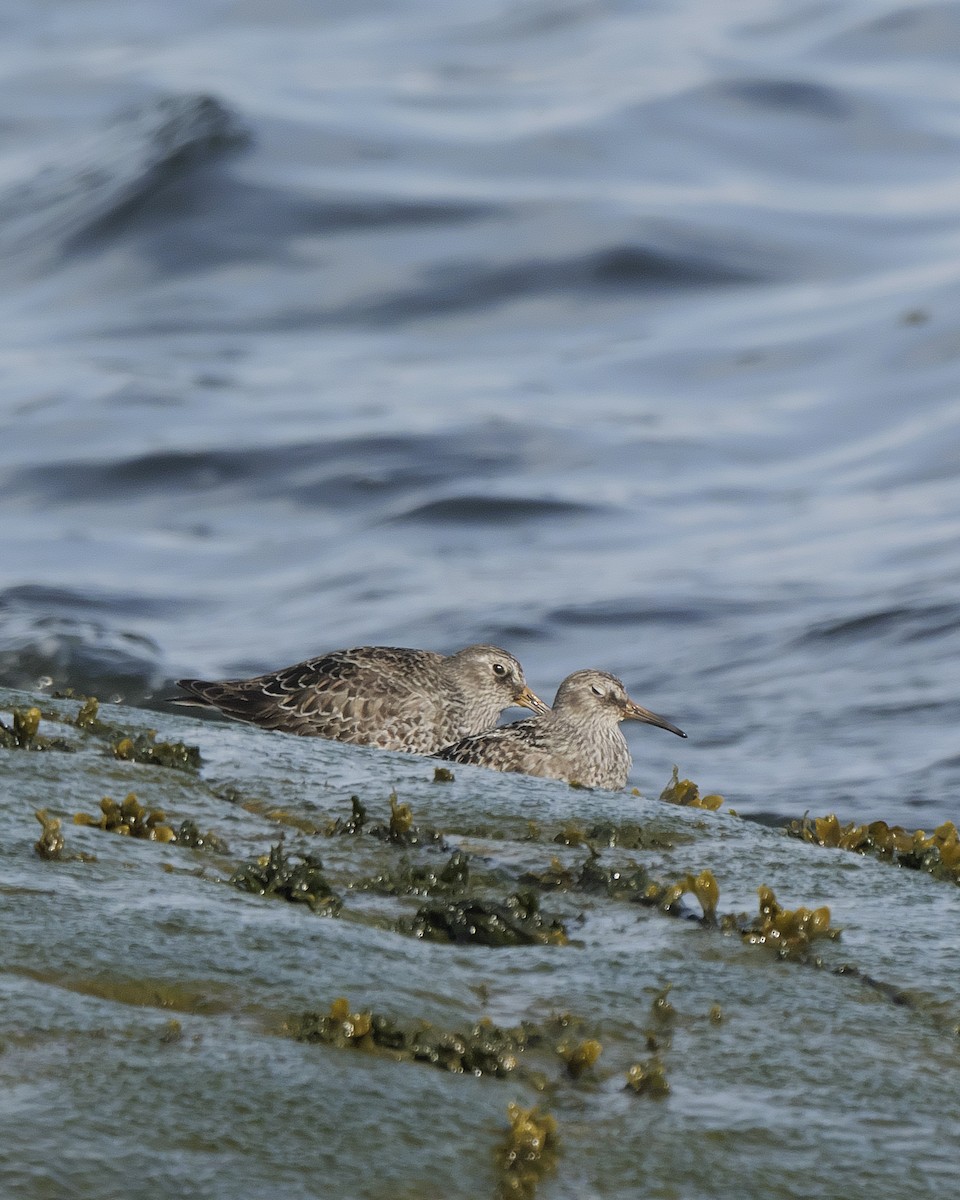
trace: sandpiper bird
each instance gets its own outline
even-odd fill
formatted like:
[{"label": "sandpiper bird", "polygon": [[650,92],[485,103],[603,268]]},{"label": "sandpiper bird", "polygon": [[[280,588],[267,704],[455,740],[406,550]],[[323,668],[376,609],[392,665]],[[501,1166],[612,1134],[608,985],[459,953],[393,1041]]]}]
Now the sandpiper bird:
[{"label": "sandpiper bird", "polygon": [[599,670],[580,670],[568,676],[559,686],[552,710],[532,718],[469,736],[441,750],[438,757],[457,762],[481,765],[498,770],[561,779],[587,786],[618,790],[625,786],[632,758],[619,726],[623,720],[632,719],[661,727],[683,738],[687,734],[666,720],[632,702],[619,678]]},{"label": "sandpiper bird", "polygon": [[249,679],[209,681],[182,678],[176,682],[191,695],[174,698],[173,703],[215,708],[227,715],[269,729],[427,755],[459,739],[493,727],[503,710],[517,705],[542,714],[550,710],[527,686],[521,664],[508,652],[490,645],[471,645],[449,656],[422,650],[391,647],[362,647],[337,651]]}]

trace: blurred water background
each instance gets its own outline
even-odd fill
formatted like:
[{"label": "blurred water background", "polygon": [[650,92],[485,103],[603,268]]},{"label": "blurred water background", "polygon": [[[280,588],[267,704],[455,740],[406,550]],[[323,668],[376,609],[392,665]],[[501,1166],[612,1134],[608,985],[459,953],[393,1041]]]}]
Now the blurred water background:
[{"label": "blurred water background", "polygon": [[376,642],[450,649],[482,639],[509,646],[547,697],[568,670],[592,665],[619,672],[637,699],[688,729],[685,745],[647,728],[629,730],[640,788],[659,789],[673,763],[746,813],[782,818],[810,810],[929,826],[956,814],[960,696],[960,488],[960,6],[953,4],[546,0],[297,1],[10,1],[0,4],[0,397],[0,683],[29,689],[42,680],[139,704],[163,693],[173,676],[251,673],[344,645]]}]

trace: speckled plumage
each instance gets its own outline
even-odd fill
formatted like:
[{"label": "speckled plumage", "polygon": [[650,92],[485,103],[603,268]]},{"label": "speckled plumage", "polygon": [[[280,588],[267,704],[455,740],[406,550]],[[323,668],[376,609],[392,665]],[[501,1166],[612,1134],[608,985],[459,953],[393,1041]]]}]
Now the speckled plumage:
[{"label": "speckled plumage", "polygon": [[452,761],[480,765],[506,772],[513,772],[577,782],[585,786],[619,790],[625,786],[632,760],[618,723],[629,718],[662,727],[681,737],[687,736],[680,729],[631,701],[620,679],[603,671],[583,670],[569,675],[558,688],[552,712],[464,738],[440,751],[439,757]]},{"label": "speckled plumage", "polygon": [[504,709],[518,705],[542,713],[549,709],[527,686],[521,665],[512,655],[497,647],[474,644],[448,657],[425,650],[390,647],[362,647],[337,651],[250,679],[211,681],[183,679],[177,683],[192,695],[175,698],[175,703],[215,708],[231,717],[270,729],[428,755],[458,739],[493,727]]}]

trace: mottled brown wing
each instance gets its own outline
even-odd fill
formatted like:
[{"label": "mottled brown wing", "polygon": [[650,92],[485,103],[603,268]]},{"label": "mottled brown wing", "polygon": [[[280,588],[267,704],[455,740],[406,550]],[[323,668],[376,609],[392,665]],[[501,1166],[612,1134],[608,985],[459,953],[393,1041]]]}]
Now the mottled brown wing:
[{"label": "mottled brown wing", "polygon": [[543,726],[538,718],[528,719],[465,738],[438,752],[438,757],[460,763],[487,766],[504,772],[535,773],[544,758],[546,749]]},{"label": "mottled brown wing", "polygon": [[[322,656],[247,680],[208,682],[182,679],[179,685],[228,715],[271,729],[393,749],[418,749],[420,727],[437,723],[437,706],[429,700],[431,682],[439,657],[426,652],[397,648],[363,647]],[[430,740],[427,752],[437,747],[434,739]]]}]

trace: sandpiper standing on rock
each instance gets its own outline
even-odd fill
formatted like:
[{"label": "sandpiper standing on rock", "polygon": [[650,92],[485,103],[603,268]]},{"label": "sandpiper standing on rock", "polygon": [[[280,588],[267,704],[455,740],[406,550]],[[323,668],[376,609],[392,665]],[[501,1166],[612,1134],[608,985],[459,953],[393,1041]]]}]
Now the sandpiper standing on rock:
[{"label": "sandpiper standing on rock", "polygon": [[274,730],[427,755],[462,738],[493,727],[504,709],[517,706],[542,714],[550,709],[527,685],[520,662],[508,652],[490,645],[471,645],[450,656],[422,650],[391,647],[362,647],[332,652],[271,673],[247,679],[212,681],[181,679],[176,682],[192,695],[174,698],[173,703],[214,708],[229,716]]},{"label": "sandpiper standing on rock", "polygon": [[631,719],[661,727],[683,738],[686,734],[665,719],[637,705],[628,695],[620,679],[601,670],[580,670],[568,676],[559,686],[552,710],[535,717],[467,737],[441,750],[438,757],[457,762],[480,765],[498,770],[566,780],[586,786],[618,790],[625,786],[632,759],[619,725],[624,720]]}]

